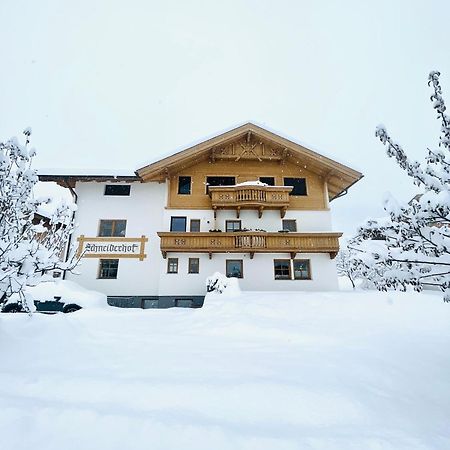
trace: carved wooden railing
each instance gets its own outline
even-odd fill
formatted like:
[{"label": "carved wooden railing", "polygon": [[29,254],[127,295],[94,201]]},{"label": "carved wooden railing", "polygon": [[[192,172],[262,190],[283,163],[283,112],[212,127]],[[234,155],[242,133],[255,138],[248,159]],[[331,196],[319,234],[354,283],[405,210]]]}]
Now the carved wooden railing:
[{"label": "carved wooden railing", "polygon": [[250,252],[251,257],[256,253],[290,253],[293,258],[296,253],[329,253],[331,258],[334,258],[339,250],[339,237],[343,234],[339,233],[284,233],[262,232],[188,232],[184,233],[178,232],[159,232],[161,251],[165,259],[168,252],[179,252],[208,253],[211,257],[213,253],[233,253]]},{"label": "carved wooden railing", "polygon": [[214,210],[226,208],[227,209],[235,209],[239,218],[240,209],[258,209],[259,213],[259,217],[261,217],[264,209],[279,209],[282,217],[284,217],[286,211],[289,206],[289,194],[293,188],[290,186],[268,186],[247,185],[243,186],[221,186],[209,187],[209,194],[211,198],[211,203]]}]

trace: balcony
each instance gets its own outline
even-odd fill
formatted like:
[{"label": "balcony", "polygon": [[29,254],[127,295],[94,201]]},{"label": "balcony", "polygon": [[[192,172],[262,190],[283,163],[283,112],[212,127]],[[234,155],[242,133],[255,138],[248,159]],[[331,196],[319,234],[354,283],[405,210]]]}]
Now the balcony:
[{"label": "balcony", "polygon": [[293,188],[290,186],[271,186],[249,185],[238,185],[236,186],[221,186],[209,187],[209,194],[211,198],[211,202],[215,217],[217,209],[235,209],[238,219],[241,209],[257,209],[261,219],[264,209],[279,209],[281,218],[283,218],[289,205],[289,194]]},{"label": "balcony", "polygon": [[161,253],[165,259],[170,252],[208,253],[211,259],[213,253],[238,253],[249,252],[251,259],[257,253],[289,253],[293,259],[297,253],[329,253],[332,260],[339,250],[338,238],[343,234],[339,233],[285,233],[261,232],[159,232]]}]

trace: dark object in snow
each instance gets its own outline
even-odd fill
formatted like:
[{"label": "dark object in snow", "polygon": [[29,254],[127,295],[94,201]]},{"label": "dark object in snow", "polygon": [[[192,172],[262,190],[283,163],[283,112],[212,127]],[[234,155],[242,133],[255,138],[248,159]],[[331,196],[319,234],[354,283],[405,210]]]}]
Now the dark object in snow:
[{"label": "dark object in snow", "polygon": [[[35,300],[34,303],[37,312],[49,314],[53,314],[59,312],[67,313],[71,313],[82,309],[82,307],[75,303],[66,303],[62,301],[60,296],[55,296],[53,300],[49,300],[43,301]],[[15,302],[11,302],[3,306],[0,312],[7,313],[17,313],[26,312],[24,308],[20,304]]]}]

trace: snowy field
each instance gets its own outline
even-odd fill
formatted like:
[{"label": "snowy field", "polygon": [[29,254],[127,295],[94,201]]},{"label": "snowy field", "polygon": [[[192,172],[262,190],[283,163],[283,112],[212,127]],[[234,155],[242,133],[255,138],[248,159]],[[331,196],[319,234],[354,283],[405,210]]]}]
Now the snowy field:
[{"label": "snowy field", "polygon": [[337,293],[247,293],[233,299],[208,298],[204,309],[128,310],[111,308],[86,310],[71,314],[46,315],[4,314],[0,315],[0,449],[5,450],[148,450],[241,450],[333,449],[354,450],[450,449],[450,304],[444,304],[438,294],[341,292]]}]

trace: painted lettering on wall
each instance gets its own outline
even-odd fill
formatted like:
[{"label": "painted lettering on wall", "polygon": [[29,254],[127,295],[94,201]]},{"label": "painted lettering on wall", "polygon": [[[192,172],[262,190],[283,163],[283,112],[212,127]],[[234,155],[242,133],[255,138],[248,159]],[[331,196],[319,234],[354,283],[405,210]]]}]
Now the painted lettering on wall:
[{"label": "painted lettering on wall", "polygon": [[126,237],[87,237],[82,235],[77,238],[79,243],[77,255],[82,258],[136,258],[142,261],[146,257],[145,250],[145,245],[148,240],[144,235],[138,238]]}]

